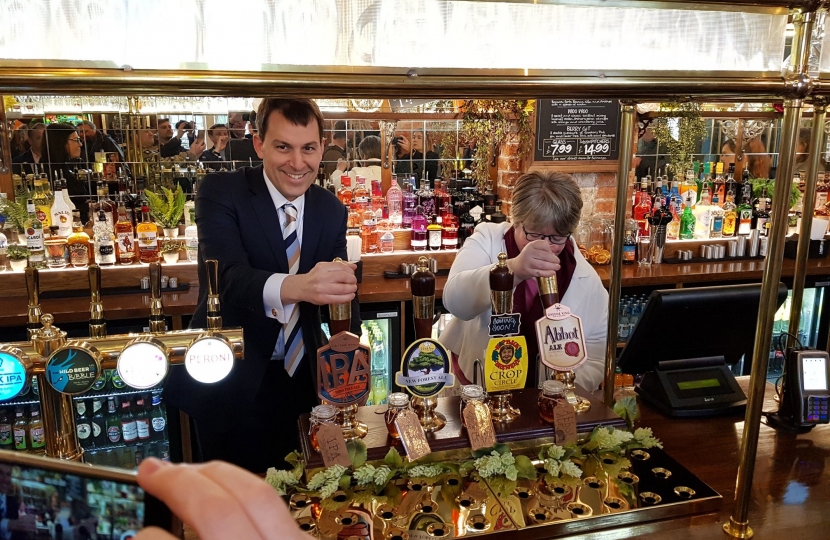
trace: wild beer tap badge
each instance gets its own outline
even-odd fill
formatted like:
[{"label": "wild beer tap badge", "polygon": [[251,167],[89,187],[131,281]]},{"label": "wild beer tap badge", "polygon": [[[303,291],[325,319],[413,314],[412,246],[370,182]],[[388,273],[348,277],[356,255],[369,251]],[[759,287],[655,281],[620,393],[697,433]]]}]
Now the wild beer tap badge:
[{"label": "wild beer tap badge", "polygon": [[49,359],[46,366],[46,374],[48,383],[57,391],[66,394],[79,394],[90,390],[98,378],[101,372],[100,361],[95,350],[91,348],[68,345],[57,350]]},{"label": "wild beer tap badge", "polygon": [[520,314],[503,314],[501,315],[491,315],[489,328],[491,337],[484,354],[484,373],[486,392],[494,392],[516,390],[524,388],[528,371],[527,345],[525,337],[520,335]]},{"label": "wild beer tap badge", "polygon": [[572,313],[567,306],[560,304],[555,304],[546,310],[545,316],[537,321],[537,338],[541,360],[546,366],[558,371],[566,371],[575,369],[587,359],[583,330],[580,317]]},{"label": "wild beer tap badge", "polygon": [[340,332],[331,338],[328,344],[318,349],[318,396],[326,402],[339,406],[365,403],[370,391],[371,355],[369,348],[361,344],[358,336],[348,332]]},{"label": "wild beer tap badge", "polygon": [[408,392],[414,396],[422,398],[434,397],[446,386],[453,387],[455,379],[450,368],[450,355],[444,346],[436,340],[426,338],[414,341],[407,349],[402,358],[401,370],[396,375],[396,384],[406,388]]}]

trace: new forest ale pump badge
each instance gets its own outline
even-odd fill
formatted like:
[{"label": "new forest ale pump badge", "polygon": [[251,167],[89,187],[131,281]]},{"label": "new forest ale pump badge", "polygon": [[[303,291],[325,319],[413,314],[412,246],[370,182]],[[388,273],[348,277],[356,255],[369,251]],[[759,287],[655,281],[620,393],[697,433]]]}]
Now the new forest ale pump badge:
[{"label": "new forest ale pump badge", "polygon": [[567,306],[557,303],[546,309],[545,316],[537,321],[537,337],[540,357],[543,363],[550,368],[559,371],[573,370],[586,360],[585,344],[581,320],[579,316],[572,314]]},{"label": "new forest ale pump badge", "polygon": [[404,388],[415,397],[426,398],[436,396],[445,386],[452,387],[455,380],[450,368],[450,355],[446,348],[438,341],[428,338],[415,340],[407,349],[402,357],[401,370],[396,375],[396,384]]}]

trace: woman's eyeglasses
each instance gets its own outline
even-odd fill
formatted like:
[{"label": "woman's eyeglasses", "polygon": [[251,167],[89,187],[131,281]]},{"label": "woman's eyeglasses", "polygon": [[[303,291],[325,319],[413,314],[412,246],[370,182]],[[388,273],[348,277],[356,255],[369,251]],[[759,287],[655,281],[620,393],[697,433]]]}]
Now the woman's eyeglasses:
[{"label": "woman's eyeglasses", "polygon": [[82,144],[82,141],[80,137],[71,138],[71,136],[68,140],[68,141],[73,142],[80,144]]},{"label": "woman's eyeglasses", "polygon": [[528,232],[523,224],[522,227],[523,231],[526,237],[530,241],[534,241],[543,239],[547,240],[549,244],[558,245],[562,245],[566,244],[570,237],[570,232],[567,236],[553,235],[545,235],[540,233]]}]

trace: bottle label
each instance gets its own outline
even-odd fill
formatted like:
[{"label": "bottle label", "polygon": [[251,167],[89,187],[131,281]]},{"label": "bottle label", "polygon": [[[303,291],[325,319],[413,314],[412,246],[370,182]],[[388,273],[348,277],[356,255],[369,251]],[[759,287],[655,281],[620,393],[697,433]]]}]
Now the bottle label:
[{"label": "bottle label", "polygon": [[36,212],[36,216],[38,220],[46,226],[50,226],[49,219],[49,212],[43,207],[38,207]]},{"label": "bottle label", "polygon": [[136,420],[137,434],[139,439],[144,440],[150,438],[150,422],[146,418],[141,420]]},{"label": "bottle label", "polygon": [[122,232],[117,234],[117,242],[120,255],[123,257],[127,254],[130,258],[134,255],[135,245],[133,238],[133,234],[130,232]]},{"label": "bottle label", "polygon": [[78,416],[83,416],[86,412],[86,406],[85,402],[81,401],[77,401],[79,402],[76,402],[76,411]]},{"label": "bottle label", "polygon": [[442,242],[442,237],[441,230],[430,230],[429,233],[429,238],[428,240],[430,248],[436,249],[440,249]]},{"label": "bottle label", "polygon": [[131,442],[135,440],[138,436],[137,426],[135,420],[130,421],[121,423],[123,435],[124,442]]},{"label": "bottle label", "polygon": [[113,372],[111,378],[112,383],[115,388],[120,389],[125,388],[126,384],[120,376],[114,371]]},{"label": "bottle label", "polygon": [[[102,402],[98,400],[94,400],[92,404],[92,413],[94,414],[98,411],[102,409]],[[97,380],[95,385],[93,387],[94,390],[98,390],[101,388],[99,387],[95,388],[98,384]],[[104,376],[100,378],[104,379]],[[103,386],[102,384],[101,387]]]},{"label": "bottle label", "polygon": [[38,250],[36,251],[44,250],[44,246],[43,229],[36,229],[33,227],[28,227],[26,231],[27,247],[30,250]]},{"label": "bottle label", "polygon": [[102,427],[97,422],[93,422],[91,423],[92,433],[93,437],[96,439],[100,437],[102,432]]},{"label": "bottle label", "polygon": [[161,416],[157,416],[152,418],[152,427],[153,431],[157,433],[162,432],[165,428],[166,423],[165,419]]},{"label": "bottle label", "polygon": [[158,252],[157,235],[155,232],[140,232],[137,234],[140,253],[150,254],[154,255]]},{"label": "bottle label", "polygon": [[115,252],[114,243],[110,240],[97,242],[96,251],[96,262],[105,264],[110,263],[115,263]]},{"label": "bottle label", "polygon": [[622,258],[624,261],[635,262],[636,258],[636,245],[623,245],[622,252]]},{"label": "bottle label", "polygon": [[825,210],[825,206],[828,201],[828,193],[825,191],[816,193],[815,206],[814,205],[815,210]]},{"label": "bottle label", "polygon": [[0,446],[7,446],[13,444],[13,439],[12,428],[11,424],[4,424],[0,426]]},{"label": "bottle label", "polygon": [[73,266],[85,266],[89,264],[89,249],[88,244],[84,243],[69,244],[70,261]]},{"label": "bottle label", "polygon": [[40,448],[45,446],[45,433],[44,429],[42,425],[38,426],[32,427],[30,431],[31,442],[32,448]]},{"label": "bottle label", "polygon": [[751,230],[751,209],[744,209],[740,211],[739,220],[739,225],[738,234],[745,235],[749,235]]},{"label": "bottle label", "polygon": [[15,448],[19,450],[25,450],[27,446],[26,443],[26,429],[22,427],[18,428],[15,428],[13,432]]},{"label": "bottle label", "polygon": [[723,217],[719,216],[713,216],[711,220],[711,232],[717,234],[722,234],[723,228]]},{"label": "bottle label", "polygon": [[119,442],[121,438],[121,431],[118,426],[109,426],[107,429],[107,435],[110,442],[115,443]]},{"label": "bottle label", "polygon": [[84,440],[88,439],[92,432],[92,426],[88,423],[79,423],[77,426],[77,435],[79,439]]}]

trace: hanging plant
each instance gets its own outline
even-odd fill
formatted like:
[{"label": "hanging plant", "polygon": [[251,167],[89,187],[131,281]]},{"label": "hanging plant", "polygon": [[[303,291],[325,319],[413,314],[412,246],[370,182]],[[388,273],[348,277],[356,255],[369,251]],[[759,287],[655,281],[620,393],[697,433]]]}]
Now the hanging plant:
[{"label": "hanging plant", "polygon": [[706,132],[706,125],[702,117],[701,106],[697,103],[686,102],[682,103],[661,103],[661,111],[669,113],[665,116],[661,116],[651,125],[656,137],[659,142],[660,150],[669,155],[669,159],[675,177],[682,176],[686,170],[692,168],[693,157]]},{"label": "hanging plant", "polygon": [[517,142],[519,155],[524,155],[532,148],[533,128],[529,117],[533,113],[535,102],[531,100],[465,100],[462,106],[463,115],[457,142],[453,133],[448,133],[442,140],[442,159],[454,160],[458,158],[456,141],[460,146],[471,146],[473,150],[471,171],[473,178],[479,186],[483,186],[489,178],[489,168],[498,156],[498,149],[512,138]]}]

